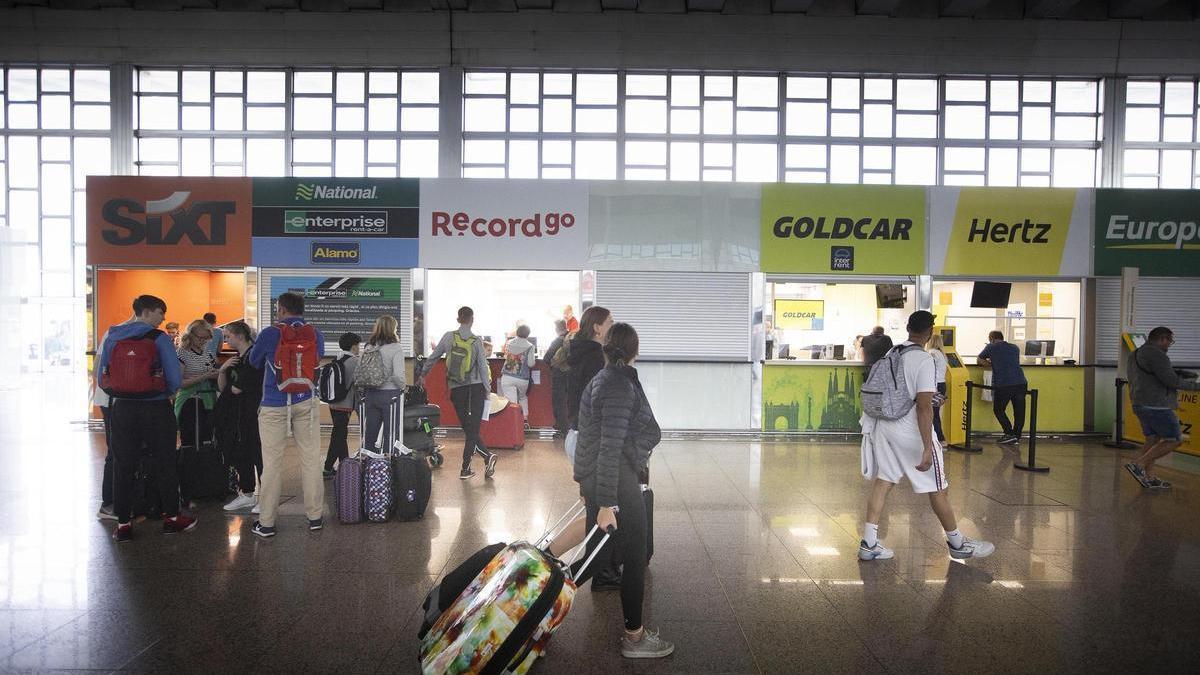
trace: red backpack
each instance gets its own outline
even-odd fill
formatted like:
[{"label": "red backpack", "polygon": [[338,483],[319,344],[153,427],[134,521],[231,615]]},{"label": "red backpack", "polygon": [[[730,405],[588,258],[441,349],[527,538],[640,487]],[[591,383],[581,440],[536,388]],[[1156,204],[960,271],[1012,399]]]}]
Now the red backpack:
[{"label": "red backpack", "polygon": [[156,343],[157,337],[163,335],[161,330],[153,329],[139,337],[122,339],[116,342],[110,353],[109,360],[101,375],[101,388],[112,396],[123,398],[150,398],[166,391],[166,385]]},{"label": "red backpack", "polygon": [[294,325],[284,322],[276,325],[280,333],[280,339],[275,351],[274,367],[279,391],[285,394],[304,394],[313,392],[316,380],[316,369],[319,358],[315,328],[308,324]]}]

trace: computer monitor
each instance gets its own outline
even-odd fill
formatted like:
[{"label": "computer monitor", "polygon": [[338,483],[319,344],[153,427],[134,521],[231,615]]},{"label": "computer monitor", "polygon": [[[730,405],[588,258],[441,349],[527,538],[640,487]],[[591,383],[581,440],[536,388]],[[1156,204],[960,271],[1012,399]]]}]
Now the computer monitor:
[{"label": "computer monitor", "polygon": [[903,285],[899,284],[876,284],[875,288],[876,292],[877,308],[904,308],[907,294]]},{"label": "computer monitor", "polygon": [[1008,308],[1012,283],[988,282],[980,281],[973,284],[972,295],[970,306],[974,308]]},{"label": "computer monitor", "polygon": [[833,358],[836,360],[845,360],[845,345],[838,344],[834,346],[834,351]]},{"label": "computer monitor", "polygon": [[790,345],[786,343],[783,343],[779,345],[777,352],[777,358],[782,359],[787,359],[791,358],[790,353]]},{"label": "computer monitor", "polygon": [[1055,346],[1055,340],[1027,340],[1025,344],[1025,355],[1032,357],[1050,357],[1054,356]]},{"label": "computer monitor", "polygon": [[951,348],[955,347],[955,330],[951,328],[944,328],[939,331],[942,339],[944,348]]}]

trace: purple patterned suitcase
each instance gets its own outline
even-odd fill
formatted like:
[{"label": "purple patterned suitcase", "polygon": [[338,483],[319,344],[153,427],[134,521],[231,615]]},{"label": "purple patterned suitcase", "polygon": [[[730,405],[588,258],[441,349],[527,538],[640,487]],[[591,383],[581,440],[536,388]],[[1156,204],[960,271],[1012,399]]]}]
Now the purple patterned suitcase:
[{"label": "purple patterned suitcase", "polygon": [[[363,508],[366,519],[372,522],[386,522],[390,517],[394,506],[393,483],[393,473],[391,457],[394,440],[394,429],[385,429],[392,424],[390,418],[381,429],[379,437],[379,453],[364,451],[364,485]],[[393,399],[393,411],[396,403]]]},{"label": "purple patterned suitcase", "polygon": [[[334,482],[335,506],[339,520],[342,524],[352,524],[361,523],[364,517],[363,506],[364,485],[363,478],[364,470],[362,456],[357,455],[340,460]],[[358,412],[360,431],[360,439],[364,438],[364,408],[360,405]],[[360,454],[362,444],[360,441]]]}]

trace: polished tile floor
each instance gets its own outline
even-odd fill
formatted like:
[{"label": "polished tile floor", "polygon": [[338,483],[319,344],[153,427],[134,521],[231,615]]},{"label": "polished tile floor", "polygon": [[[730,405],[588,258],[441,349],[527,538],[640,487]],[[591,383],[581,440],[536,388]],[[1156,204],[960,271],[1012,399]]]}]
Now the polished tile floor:
[{"label": "polished tile floor", "polygon": [[[679,645],[675,656],[657,662],[623,662],[616,648],[621,622],[618,596],[584,591],[536,673],[1127,672],[1194,668],[1200,618],[1200,475],[1165,468],[1163,475],[1177,484],[1173,493],[1145,494],[1120,467],[1122,457],[1096,443],[1044,443],[1038,456],[1053,472],[1034,476],[1011,469],[1015,453],[990,444],[982,455],[947,457],[951,494],[965,532],[994,540],[997,554],[968,564],[951,563],[927,503],[902,487],[895,491],[882,534],[898,555],[891,561],[862,564],[855,557],[864,493],[853,443],[664,442],[651,461],[656,498],[656,554],[649,572],[646,621]],[[422,523],[340,526],[309,534],[300,515],[281,517],[279,537],[264,542],[249,534],[250,518],[224,515],[217,504],[201,504],[197,531],[171,539],[144,525],[136,542],[118,548],[109,537],[111,525],[95,521],[104,439],[77,422],[87,402],[82,386],[70,379],[46,378],[0,395],[0,672],[96,670],[134,672],[416,672],[418,605],[439,574],[488,542],[535,536],[575,499],[567,462],[555,443],[532,441],[522,452],[503,452],[496,480],[461,483],[450,469],[437,472],[430,513]],[[295,494],[294,462],[285,492]]]}]

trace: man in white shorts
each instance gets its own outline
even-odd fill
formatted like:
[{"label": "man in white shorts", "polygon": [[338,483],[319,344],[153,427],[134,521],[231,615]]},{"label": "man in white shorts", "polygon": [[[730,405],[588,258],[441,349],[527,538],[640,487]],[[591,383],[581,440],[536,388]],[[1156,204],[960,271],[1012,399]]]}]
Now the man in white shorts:
[{"label": "man in white shorts", "polygon": [[[863,561],[892,558],[894,553],[878,540],[878,527],[889,491],[906,476],[916,494],[929,494],[930,504],[945,530],[950,556],[955,559],[982,558],[995,551],[992,543],[963,536],[958,529],[954,512],[947,495],[948,482],[945,475],[943,449],[934,441],[933,422],[933,400],[936,392],[934,360],[923,348],[932,336],[935,316],[927,311],[918,311],[910,315],[907,326],[909,339],[892,350],[893,358],[899,358],[906,387],[916,404],[903,417],[893,420],[877,419],[864,414],[862,418],[863,436],[861,449],[863,476],[873,482],[867,505],[866,522],[858,556]],[[888,361],[880,361],[875,367],[888,367]]]}]

